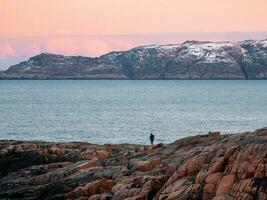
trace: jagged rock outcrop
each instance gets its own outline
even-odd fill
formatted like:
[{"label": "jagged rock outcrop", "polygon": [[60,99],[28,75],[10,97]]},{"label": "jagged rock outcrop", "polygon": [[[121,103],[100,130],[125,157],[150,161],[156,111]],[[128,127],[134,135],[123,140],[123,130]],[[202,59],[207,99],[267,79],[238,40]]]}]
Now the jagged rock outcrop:
[{"label": "jagged rock outcrop", "polygon": [[241,67],[243,70],[246,77],[247,78],[266,78],[267,74],[267,58],[266,60],[267,52],[267,40],[262,41],[258,41],[248,40],[249,41],[244,41],[239,43],[240,47],[242,48],[244,59],[242,60]]},{"label": "jagged rock outcrop", "polygon": [[147,200],[151,199],[158,200],[191,199],[211,199],[215,200],[224,199],[263,199],[267,199],[267,128],[252,132],[227,135],[220,135],[218,132],[181,139],[171,144],[159,144],[152,147],[140,145],[123,144],[119,145],[99,145],[79,142],[69,143],[57,143],[14,141],[0,141],[0,199],[78,199],[101,200]]},{"label": "jagged rock outcrop", "polygon": [[0,74],[0,78],[31,78],[44,79],[55,78],[59,79],[68,78],[78,78],[99,79],[103,78],[120,79],[263,79],[267,78],[267,40],[256,41],[254,40],[249,40],[236,43],[230,42],[208,42],[188,41],[182,44],[170,45],[152,45],[137,47],[126,51],[116,52],[112,52],[102,56],[94,58],[77,56],[66,56],[43,53],[33,57],[28,60],[12,66],[8,69]]}]

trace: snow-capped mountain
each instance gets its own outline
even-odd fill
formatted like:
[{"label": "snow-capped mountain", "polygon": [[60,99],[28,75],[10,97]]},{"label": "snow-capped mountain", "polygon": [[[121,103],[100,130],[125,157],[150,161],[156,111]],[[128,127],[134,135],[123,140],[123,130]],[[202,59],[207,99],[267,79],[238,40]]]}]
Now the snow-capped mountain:
[{"label": "snow-capped mountain", "polygon": [[42,79],[47,78],[101,78],[124,79],[258,79],[267,78],[267,40],[255,41],[257,40],[248,40],[237,43],[229,42],[210,42],[188,41],[181,44],[159,45],[150,45],[137,47],[127,51],[115,52],[111,52],[102,56],[94,58],[78,56],[66,56],[44,53],[33,57],[28,60],[12,66],[8,69],[0,74],[0,78],[38,78]]}]

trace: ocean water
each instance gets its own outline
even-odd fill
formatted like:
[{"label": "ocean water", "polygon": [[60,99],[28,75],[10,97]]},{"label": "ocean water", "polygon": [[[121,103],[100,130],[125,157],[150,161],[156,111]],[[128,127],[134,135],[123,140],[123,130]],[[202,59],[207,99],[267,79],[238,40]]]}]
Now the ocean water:
[{"label": "ocean water", "polygon": [[0,80],[0,139],[63,141],[87,141],[95,143],[137,143],[148,144],[151,131],[156,137],[156,142],[169,143],[183,137],[206,133],[218,130],[224,133],[230,133],[253,130],[267,126],[267,81],[260,80],[162,80],[35,80]]}]

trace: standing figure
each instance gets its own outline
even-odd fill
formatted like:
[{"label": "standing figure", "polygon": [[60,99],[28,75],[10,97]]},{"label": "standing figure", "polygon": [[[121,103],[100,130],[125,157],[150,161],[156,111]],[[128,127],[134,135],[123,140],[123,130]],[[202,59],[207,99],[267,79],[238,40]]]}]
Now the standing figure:
[{"label": "standing figure", "polygon": [[153,144],[155,136],[151,133],[150,136],[150,140],[152,147],[153,145]]}]

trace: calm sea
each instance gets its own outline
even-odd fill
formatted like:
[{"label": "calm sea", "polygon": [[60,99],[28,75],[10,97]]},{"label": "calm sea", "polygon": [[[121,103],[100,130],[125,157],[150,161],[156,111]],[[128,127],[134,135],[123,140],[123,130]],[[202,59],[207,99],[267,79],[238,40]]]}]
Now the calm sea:
[{"label": "calm sea", "polygon": [[219,130],[224,133],[228,133],[253,130],[267,126],[267,81],[253,80],[249,81],[227,80],[188,80],[184,81],[178,80],[146,80],[142,81],[122,80],[0,80],[0,139],[44,140],[49,141],[88,141],[96,143],[139,143],[148,144],[148,137],[151,132],[156,135],[156,142],[172,142],[183,137]]}]

